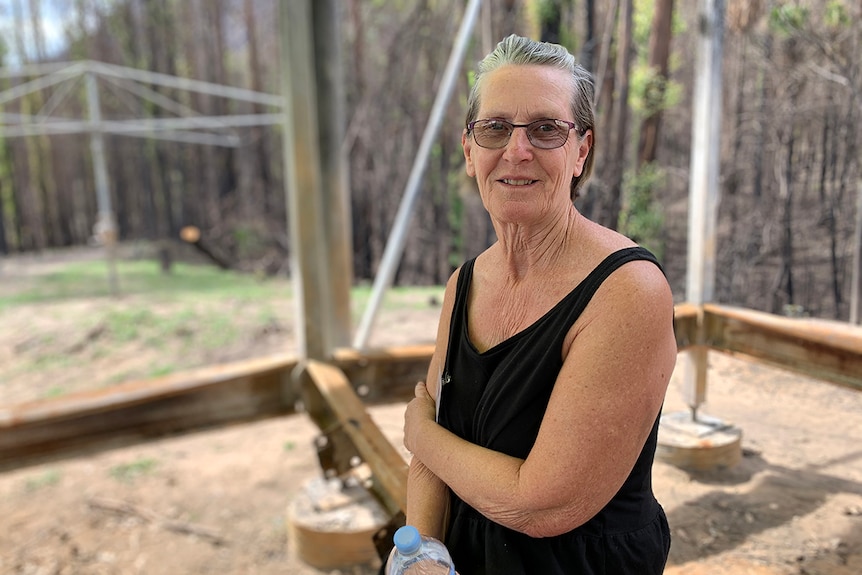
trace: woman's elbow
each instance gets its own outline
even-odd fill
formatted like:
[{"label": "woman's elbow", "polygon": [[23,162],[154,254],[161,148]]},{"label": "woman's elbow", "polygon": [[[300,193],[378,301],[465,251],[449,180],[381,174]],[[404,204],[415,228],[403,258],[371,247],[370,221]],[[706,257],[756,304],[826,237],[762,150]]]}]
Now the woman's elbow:
[{"label": "woman's elbow", "polygon": [[585,520],[570,511],[562,510],[543,510],[543,511],[524,514],[518,524],[513,529],[526,535],[533,538],[542,538],[558,536],[568,532],[583,524]]}]

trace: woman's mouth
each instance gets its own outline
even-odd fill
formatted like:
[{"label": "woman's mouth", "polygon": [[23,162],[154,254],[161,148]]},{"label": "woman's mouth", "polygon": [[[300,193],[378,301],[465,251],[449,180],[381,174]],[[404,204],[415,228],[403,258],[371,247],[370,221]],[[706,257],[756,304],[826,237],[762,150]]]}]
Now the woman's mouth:
[{"label": "woman's mouth", "polygon": [[508,185],[517,186],[524,186],[532,184],[536,182],[536,180],[526,179],[502,179],[501,182]]}]

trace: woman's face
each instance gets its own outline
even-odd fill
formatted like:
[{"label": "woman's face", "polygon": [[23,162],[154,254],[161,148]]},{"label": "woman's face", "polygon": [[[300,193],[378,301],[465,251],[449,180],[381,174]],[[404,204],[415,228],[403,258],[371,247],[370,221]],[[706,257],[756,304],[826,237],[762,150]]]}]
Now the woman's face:
[{"label": "woman's face", "polygon": [[[462,140],[468,175],[476,178],[483,204],[493,219],[505,223],[527,224],[540,222],[544,217],[558,215],[565,212],[571,205],[570,186],[572,178],[580,174],[592,142],[591,131],[579,138],[577,131],[571,130],[563,147],[552,149],[541,149],[531,145],[525,129],[515,128],[506,147],[499,149],[489,149],[478,146],[472,134],[463,133]],[[501,119],[516,124],[524,124],[541,119],[559,119],[574,122],[571,111],[571,79],[567,72],[553,67],[533,65],[507,65],[485,75],[481,88],[479,111],[476,119]]]}]

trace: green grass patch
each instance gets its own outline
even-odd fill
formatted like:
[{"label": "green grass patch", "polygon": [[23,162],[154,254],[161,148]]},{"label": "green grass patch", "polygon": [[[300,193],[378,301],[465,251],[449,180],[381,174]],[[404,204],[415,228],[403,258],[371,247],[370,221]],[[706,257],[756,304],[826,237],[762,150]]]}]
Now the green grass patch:
[{"label": "green grass patch", "polygon": [[148,378],[153,378],[160,377],[168,375],[172,373],[177,369],[175,365],[171,364],[163,365],[154,366],[148,373]]},{"label": "green grass patch", "polygon": [[105,386],[108,387],[128,381],[134,378],[133,373],[128,371],[123,371],[110,376],[105,382]]},{"label": "green grass patch", "polygon": [[56,385],[49,388],[47,392],[43,395],[45,399],[50,399],[60,397],[66,393],[65,389],[61,386],[56,386]]},{"label": "green grass patch", "polygon": [[203,347],[207,349],[216,349],[225,346],[237,340],[239,334],[232,315],[222,315],[210,314],[207,319],[206,330],[202,335],[200,342]]},{"label": "green grass patch", "polygon": [[74,359],[66,355],[56,354],[38,354],[32,363],[32,369],[35,370],[56,369],[71,365]]},{"label": "green grass patch", "polygon": [[[293,314],[293,284],[289,278],[267,278],[223,270],[213,266],[176,263],[169,274],[163,273],[158,262],[153,260],[132,260],[115,262],[120,293],[118,298],[109,296],[109,266],[102,260],[69,262],[52,268],[51,272],[18,278],[0,293],[0,313],[16,306],[40,305],[34,313],[67,313],[76,328],[61,336],[52,332],[32,334],[27,371],[62,369],[73,362],[103,360],[120,353],[128,356],[149,351],[170,351],[169,356],[187,352],[213,351],[236,345],[241,338],[283,330],[289,332]],[[380,311],[429,309],[441,305],[444,286],[391,287],[384,295]],[[108,377],[108,386],[131,377],[158,377],[189,367],[181,361],[167,358],[144,369],[133,367],[122,376]],[[369,302],[373,286],[366,284],[351,289],[351,303],[354,321],[358,322]],[[87,307],[86,314],[58,305],[94,299],[98,305]],[[53,312],[42,312],[42,305],[58,304]],[[62,395],[62,388],[58,386],[50,390],[50,396]]]},{"label": "green grass patch", "polygon": [[33,492],[56,485],[61,481],[61,474],[59,470],[53,469],[48,469],[37,475],[26,480],[24,488],[28,492]]},{"label": "green grass patch", "polygon": [[[397,286],[387,290],[383,296],[381,309],[385,310],[400,309],[426,309],[432,306],[433,301],[435,306],[439,306],[442,302],[444,291],[444,286]],[[373,288],[369,284],[352,288],[351,299],[355,313],[362,314],[369,301]]]},{"label": "green grass patch", "polygon": [[104,321],[112,337],[113,341],[120,343],[129,342],[139,339],[144,331],[158,327],[159,323],[159,318],[148,308],[140,307],[129,309],[112,309],[108,310],[104,317]]},{"label": "green grass patch", "polygon": [[157,466],[157,460],[150,458],[140,458],[132,462],[118,465],[111,468],[109,472],[111,477],[123,482],[130,482],[140,477],[152,473]]},{"label": "green grass patch", "polygon": [[[291,284],[287,279],[263,279],[253,276],[219,269],[211,266],[176,263],[169,274],[162,273],[158,262],[147,260],[117,261],[116,268],[120,296],[139,294],[157,294],[165,299],[192,297],[199,299],[235,298],[242,300],[254,300],[282,295],[290,296]],[[47,303],[80,298],[111,297],[108,264],[103,261],[71,262],[53,272],[30,278],[22,289],[0,297],[0,309],[22,304]]]},{"label": "green grass patch", "polygon": [[[171,273],[164,274],[156,260],[117,261],[116,266],[120,298],[138,294],[156,295],[161,302],[180,301],[229,301],[234,305],[265,300],[289,301],[292,296],[293,284],[288,278],[262,278],[258,276],[223,270],[212,266],[175,263]],[[102,297],[111,299],[108,264],[104,261],[95,260],[69,263],[53,272],[28,278],[22,288],[0,296],[0,310],[22,304],[61,302],[82,298]],[[444,286],[391,287],[385,292],[382,309],[412,308],[419,309],[429,306],[432,300],[441,301]],[[133,316],[126,312],[109,317],[112,327],[125,337],[134,338],[135,324],[153,322],[153,315],[144,310],[137,310]],[[367,305],[372,289],[370,284],[354,287],[351,294],[352,306],[360,312]],[[175,324],[187,318],[176,318]]]}]

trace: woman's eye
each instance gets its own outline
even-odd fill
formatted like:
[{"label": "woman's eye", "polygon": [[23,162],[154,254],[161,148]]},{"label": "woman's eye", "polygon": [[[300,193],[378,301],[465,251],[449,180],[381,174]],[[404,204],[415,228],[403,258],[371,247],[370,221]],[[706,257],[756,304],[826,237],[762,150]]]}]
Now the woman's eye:
[{"label": "woman's eye", "polygon": [[490,121],[486,124],[486,128],[490,131],[506,131],[507,129],[505,122],[495,121]]},{"label": "woman's eye", "polygon": [[551,132],[557,132],[557,125],[553,122],[549,121],[547,122],[543,122],[535,125],[534,130],[538,132],[544,132],[542,133]]}]

